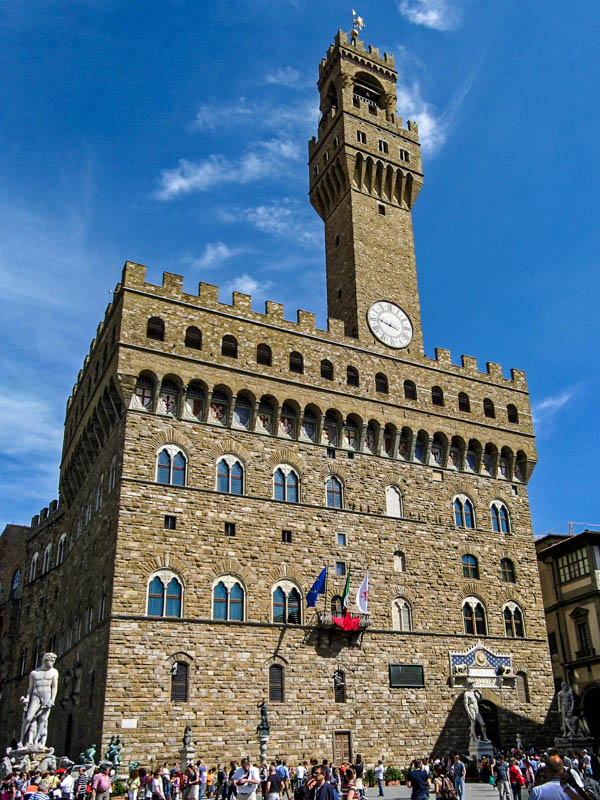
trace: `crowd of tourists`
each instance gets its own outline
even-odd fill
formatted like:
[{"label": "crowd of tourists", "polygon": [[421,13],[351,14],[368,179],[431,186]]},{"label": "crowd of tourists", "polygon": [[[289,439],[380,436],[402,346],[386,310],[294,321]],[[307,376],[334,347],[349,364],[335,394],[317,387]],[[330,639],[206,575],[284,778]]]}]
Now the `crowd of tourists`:
[{"label": "crowd of tourists", "polygon": [[[152,771],[138,766],[132,770],[126,783],[127,800],[258,800],[259,794],[262,800],[365,800],[365,764],[358,754],[353,763],[330,764],[327,759],[304,761],[289,769],[285,760],[252,765],[248,758],[210,767],[201,759],[182,769],[179,763],[166,763]],[[542,753],[515,751],[482,758],[479,763],[464,762],[459,755],[442,759],[415,759],[406,773],[406,785],[411,791],[411,800],[428,800],[431,794],[438,800],[466,800],[466,780],[475,770],[478,782],[498,790],[498,800],[525,800],[522,791],[527,790],[529,800],[600,800],[600,760],[586,751],[561,754],[554,750]],[[24,772],[8,775],[0,784],[0,800],[109,800],[114,790],[109,763],[103,763],[90,778],[88,768],[58,769],[54,773]],[[385,796],[386,769],[381,759],[371,769],[379,798]]]}]

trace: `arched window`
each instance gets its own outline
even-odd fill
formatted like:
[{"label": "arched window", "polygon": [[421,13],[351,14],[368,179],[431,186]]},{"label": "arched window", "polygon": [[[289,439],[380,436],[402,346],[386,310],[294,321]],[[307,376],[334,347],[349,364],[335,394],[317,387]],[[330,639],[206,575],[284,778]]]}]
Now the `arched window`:
[{"label": "arched window", "polygon": [[223,391],[213,391],[209,409],[209,421],[214,424],[224,426],[228,425],[229,399],[228,397]]},{"label": "arched window", "polygon": [[504,605],[503,612],[505,628],[505,635],[509,638],[524,638],[524,634],[523,615],[521,610],[517,604],[511,601],[509,601]]},{"label": "arched window", "polygon": [[303,361],[303,356],[299,352],[295,352],[290,353],[289,360],[289,367],[290,371],[299,374],[303,374],[304,370]]},{"label": "arched window", "polygon": [[32,558],[30,568],[29,581],[33,581],[37,575],[37,570],[39,558],[39,554],[36,552]]},{"label": "arched window", "polygon": [[491,504],[490,511],[493,531],[497,532],[510,533],[510,520],[507,507],[501,501],[495,501]]},{"label": "arched window", "polygon": [[474,555],[470,554],[466,554],[462,556],[463,577],[468,578],[474,579],[478,579],[479,577],[478,559]]},{"label": "arched window", "polygon": [[351,450],[357,450],[359,443],[358,425],[354,418],[348,417],[344,423],[342,435],[342,442],[343,446]]},{"label": "arched window", "polygon": [[424,431],[419,431],[416,439],[414,456],[416,460],[422,463],[426,463],[427,453],[429,443],[429,439],[428,434]]},{"label": "arched window", "polygon": [[304,412],[302,419],[301,430],[301,437],[312,442],[316,442],[317,437],[318,423],[317,416],[311,409],[307,408]]},{"label": "arched window", "polygon": [[329,360],[325,359],[321,361],[321,378],[327,380],[333,380],[334,375],[333,366]]},{"label": "arched window", "polygon": [[331,610],[332,616],[341,616],[343,612],[343,601],[342,597],[338,595],[334,595],[331,599]]},{"label": "arched window", "polygon": [[272,702],[279,703],[284,702],[284,667],[278,664],[274,664],[269,667],[269,701]]},{"label": "arched window", "polygon": [[393,602],[392,613],[393,629],[401,631],[412,631],[412,610],[409,602],[403,597],[397,597]]},{"label": "arched window", "polygon": [[164,341],[165,325],[162,319],[158,317],[153,317],[148,320],[147,327],[147,338],[160,341]]},{"label": "arched window", "polygon": [[117,474],[117,457],[116,455],[112,457],[109,475],[109,481],[108,488],[110,492],[114,488],[116,484]]},{"label": "arched window", "polygon": [[488,418],[495,418],[495,410],[494,405],[491,399],[487,398],[483,402],[484,415]]},{"label": "arched window", "polygon": [[430,464],[441,467],[444,466],[445,456],[447,448],[447,440],[444,434],[436,433],[433,438],[431,446],[430,460]]},{"label": "arched window", "polygon": [[65,557],[67,540],[66,534],[62,534],[59,540],[57,551],[56,566],[61,565]]},{"label": "arched window", "polygon": [[270,366],[272,365],[272,352],[270,347],[266,344],[262,343],[257,346],[256,357],[257,364],[261,365]]},{"label": "arched window", "polygon": [[334,476],[331,476],[327,481],[326,486],[327,506],[331,508],[342,508],[342,485],[340,480]]},{"label": "arched window", "polygon": [[296,438],[296,413],[293,407],[289,403],[284,403],[281,409],[279,428],[279,435],[289,438]]},{"label": "arched window", "polygon": [[518,413],[516,406],[512,404],[507,404],[507,417],[509,423],[515,423],[515,424],[519,422],[519,418]]},{"label": "arched window", "polygon": [[103,502],[103,491],[104,475],[101,475],[98,482],[96,489],[95,511],[100,510]]},{"label": "arched window", "polygon": [[377,373],[375,376],[375,388],[376,392],[381,393],[388,394],[388,379],[384,373]]},{"label": "arched window", "polygon": [[233,412],[233,426],[249,430],[251,422],[252,402],[250,398],[245,393],[241,393],[236,396]]},{"label": "arched window", "polygon": [[159,451],[157,459],[157,474],[156,479],[158,483],[170,485],[182,486],[186,486],[186,458],[182,451],[173,445],[166,445]]},{"label": "arched window", "polygon": [[399,549],[394,552],[394,559],[393,563],[395,571],[404,572],[406,567],[405,553]]},{"label": "arched window", "polygon": [[148,586],[147,616],[173,617],[182,617],[183,587],[181,581],[172,571],[163,569],[153,575],[150,580]]},{"label": "arched window", "polygon": [[172,665],[171,672],[171,702],[187,702],[188,698],[188,681],[189,673],[188,664],[183,661],[177,661]]},{"label": "arched window", "polygon": [[273,432],[273,422],[274,412],[273,403],[267,398],[263,398],[260,402],[257,415],[256,428],[258,432],[271,433]]},{"label": "arched window", "polygon": [[186,417],[200,421],[204,419],[204,408],[205,394],[202,385],[197,381],[191,381],[188,385],[185,396],[184,412]]},{"label": "arched window", "polygon": [[157,411],[161,414],[177,417],[179,406],[179,397],[180,393],[178,385],[172,380],[168,379],[164,379],[161,385]]},{"label": "arched window", "polygon": [[338,419],[335,412],[331,411],[327,411],[325,417],[323,427],[323,442],[330,447],[336,447],[338,443],[338,432],[339,428]]},{"label": "arched window", "polygon": [[468,395],[464,392],[460,392],[458,395],[458,405],[459,411],[467,412],[471,412],[470,401]]},{"label": "arched window", "polygon": [[458,527],[462,527],[472,529],[475,527],[475,523],[473,506],[470,500],[465,495],[458,495],[454,500],[453,504],[455,519],[455,523]]},{"label": "arched window", "polygon": [[244,491],[244,470],[242,465],[239,460],[232,456],[225,456],[218,461],[217,468],[217,491],[238,495],[242,495]]},{"label": "arched window", "polygon": [[272,596],[272,604],[273,622],[277,623],[294,624],[301,624],[301,597],[297,588],[288,581],[281,581],[274,589]]},{"label": "arched window", "polygon": [[297,503],[299,498],[298,495],[299,481],[297,473],[289,465],[281,465],[274,471],[274,499],[280,501]]},{"label": "arched window", "polygon": [[472,596],[464,599],[462,610],[463,615],[464,633],[472,635],[487,635],[487,626],[485,610],[479,598]]},{"label": "arched window", "polygon": [[195,326],[191,326],[187,328],[185,336],[185,346],[192,349],[201,350],[202,348],[202,334],[199,328]]},{"label": "arched window", "polygon": [[236,338],[230,334],[223,336],[222,340],[221,349],[221,355],[231,358],[238,358],[238,344]]},{"label": "arched window", "polygon": [[347,366],[347,385],[352,386],[359,387],[359,373],[357,369],[352,366]]},{"label": "arched window", "polygon": [[44,552],[42,568],[42,574],[46,574],[50,568],[52,545],[48,544]]},{"label": "arched window", "polygon": [[517,698],[520,705],[530,703],[530,700],[527,673],[520,671],[515,674],[515,686]]},{"label": "arched window", "polygon": [[14,571],[11,583],[10,595],[10,599],[14,599],[18,597],[20,582],[21,570],[18,568]]},{"label": "arched window", "polygon": [[151,412],[153,404],[154,381],[149,375],[140,375],[137,380],[135,391],[135,406],[139,409]]},{"label": "arched window", "polygon": [[409,380],[405,380],[403,385],[404,391],[404,395],[405,399],[416,400],[417,398],[417,390],[416,385],[413,381]]},{"label": "arched window", "polygon": [[244,617],[244,590],[238,579],[233,576],[222,576],[213,588],[213,618],[217,620],[243,621]]},{"label": "arched window", "polygon": [[516,582],[514,563],[510,559],[506,558],[501,558],[501,577],[503,582],[514,583]]},{"label": "arched window", "polygon": [[335,702],[342,703],[346,702],[346,686],[345,673],[341,670],[337,670],[334,674],[334,698]]},{"label": "arched window", "polygon": [[386,515],[392,517],[401,518],[403,514],[402,511],[402,495],[398,487],[393,485],[387,486],[385,491],[386,503]]},{"label": "arched window", "polygon": [[434,386],[432,389],[432,404],[436,406],[444,406],[444,399],[443,390],[438,386]]}]

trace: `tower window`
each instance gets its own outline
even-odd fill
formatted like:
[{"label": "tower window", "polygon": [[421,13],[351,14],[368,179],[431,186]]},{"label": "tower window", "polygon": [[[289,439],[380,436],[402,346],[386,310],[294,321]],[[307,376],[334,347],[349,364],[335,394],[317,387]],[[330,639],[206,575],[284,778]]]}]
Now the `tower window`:
[{"label": "tower window", "polygon": [[388,381],[386,376],[382,373],[377,373],[375,377],[375,386],[376,392],[388,394]]},{"label": "tower window", "polygon": [[321,361],[321,378],[327,380],[333,380],[333,367],[332,363],[328,360],[325,359]]},{"label": "tower window", "polygon": [[292,531],[290,530],[282,530],[282,542],[285,543],[292,543]]},{"label": "tower window", "polygon": [[485,417],[491,418],[495,418],[495,410],[493,402],[489,398],[485,398],[483,402],[484,413]]},{"label": "tower window", "polygon": [[404,149],[400,149],[399,154],[400,154],[400,158],[402,161],[409,162],[410,160],[410,155],[408,151]]},{"label": "tower window", "polygon": [[282,666],[278,665],[271,665],[269,669],[269,702],[279,703],[284,702],[284,670]]},{"label": "tower window", "polygon": [[[335,245],[336,247],[339,246],[340,242],[340,237],[339,233],[335,235]],[[341,296],[341,290],[339,290],[339,296]]]},{"label": "tower window", "polygon": [[339,145],[339,141],[340,142],[339,136],[336,135],[334,138],[334,147],[336,147],[336,149]]},{"label": "tower window", "polygon": [[191,326],[187,328],[185,336],[185,346],[189,348],[193,349],[202,350],[202,334],[200,330],[195,326]]},{"label": "tower window", "polygon": [[324,161],[327,162],[329,161],[329,151],[325,151],[324,156]]},{"label": "tower window", "polygon": [[237,341],[235,337],[231,335],[225,335],[222,340],[221,352],[223,356],[233,358],[237,358],[238,354],[238,345]]},{"label": "tower window", "polygon": [[224,530],[225,536],[230,537],[234,537],[236,528],[235,523],[231,522],[225,522],[224,526]]},{"label": "tower window", "polygon": [[362,131],[358,130],[360,131],[357,131],[357,138],[358,142],[362,144],[366,144],[367,143],[367,139],[366,134]]},{"label": "tower window", "polygon": [[147,327],[147,338],[154,339],[160,341],[164,341],[165,327],[164,321],[158,317],[153,317],[148,320]]},{"label": "tower window", "polygon": [[404,395],[406,399],[417,400],[417,391],[416,386],[414,382],[407,379],[404,383]]},{"label": "tower window", "polygon": [[379,140],[378,145],[379,151],[387,154],[389,151],[388,143],[387,142],[383,140]]},{"label": "tower window", "polygon": [[335,702],[343,703],[346,702],[346,693],[345,674],[342,670],[337,670],[334,674],[334,696]]},{"label": "tower window", "polygon": [[257,352],[256,356],[257,364],[268,366],[271,366],[272,362],[272,355],[271,348],[266,344],[259,344],[257,347]]},{"label": "tower window", "polygon": [[319,165],[317,164],[313,167],[314,174],[316,177],[319,173]]},{"label": "tower window", "polygon": [[458,401],[459,411],[470,412],[470,401],[468,396],[465,392],[460,392],[458,396]]},{"label": "tower window", "polygon": [[440,406],[444,406],[444,399],[443,390],[439,387],[436,386],[432,388],[432,401],[433,405]]},{"label": "tower window", "polygon": [[187,702],[188,698],[188,664],[180,661],[173,664],[171,672],[171,702]]},{"label": "tower window", "polygon": [[336,575],[337,575],[341,577],[346,575],[346,566],[345,562],[341,561],[337,562],[336,563]]},{"label": "tower window", "polygon": [[509,423],[518,423],[519,422],[517,407],[510,403],[507,407],[507,415]]},{"label": "tower window", "polygon": [[176,530],[176,516],[172,515],[164,515],[164,529],[169,530]]},{"label": "tower window", "polygon": [[357,369],[352,366],[347,366],[347,384],[351,386],[355,386],[355,387],[359,386],[359,374]]},{"label": "tower window", "polygon": [[296,352],[291,352],[289,359],[289,367],[290,371],[299,374],[303,374],[303,357],[300,353]]},{"label": "tower window", "polygon": [[379,205],[378,203],[378,213],[381,215],[386,215],[386,209],[384,205],[380,203]]}]

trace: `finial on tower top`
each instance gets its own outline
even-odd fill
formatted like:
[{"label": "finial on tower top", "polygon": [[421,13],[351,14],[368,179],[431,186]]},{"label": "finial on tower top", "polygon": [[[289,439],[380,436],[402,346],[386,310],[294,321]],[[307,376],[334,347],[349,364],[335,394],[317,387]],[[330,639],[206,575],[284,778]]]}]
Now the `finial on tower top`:
[{"label": "finial on tower top", "polygon": [[352,8],[352,20],[353,28],[351,33],[352,43],[355,44],[358,39],[360,31],[366,26],[362,17],[358,15],[356,11]]}]

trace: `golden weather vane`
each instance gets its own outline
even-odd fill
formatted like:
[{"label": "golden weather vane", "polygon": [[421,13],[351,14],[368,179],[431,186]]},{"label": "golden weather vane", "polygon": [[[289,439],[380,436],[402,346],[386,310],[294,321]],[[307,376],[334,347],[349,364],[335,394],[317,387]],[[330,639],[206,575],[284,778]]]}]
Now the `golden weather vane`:
[{"label": "golden weather vane", "polygon": [[353,27],[351,35],[353,43],[358,39],[360,31],[365,27],[364,19],[352,8],[352,21]]}]

